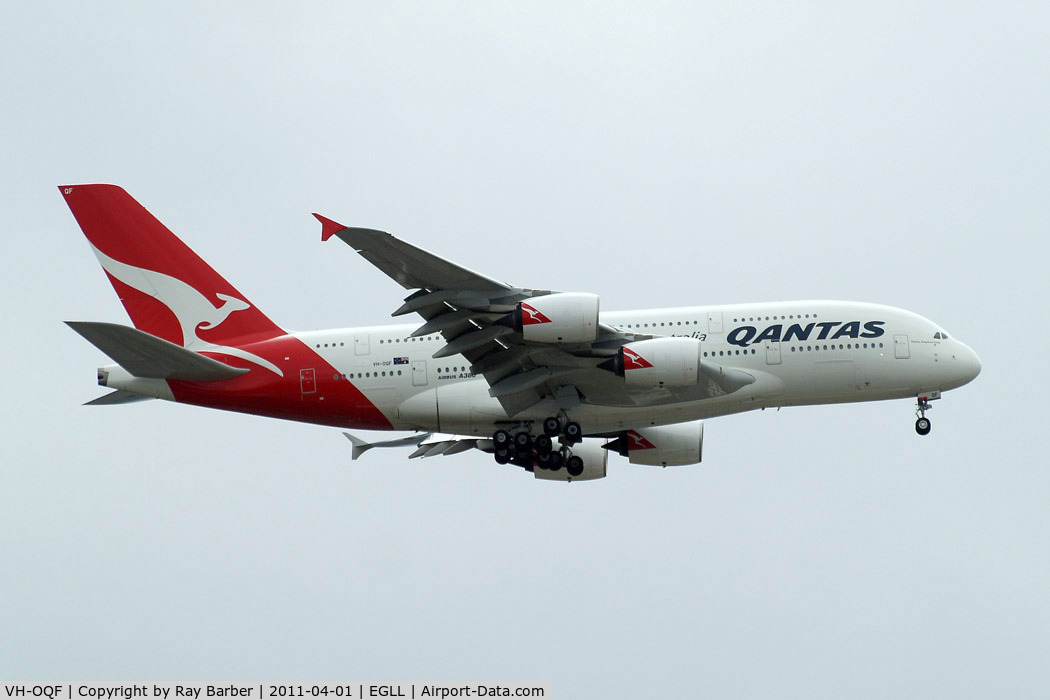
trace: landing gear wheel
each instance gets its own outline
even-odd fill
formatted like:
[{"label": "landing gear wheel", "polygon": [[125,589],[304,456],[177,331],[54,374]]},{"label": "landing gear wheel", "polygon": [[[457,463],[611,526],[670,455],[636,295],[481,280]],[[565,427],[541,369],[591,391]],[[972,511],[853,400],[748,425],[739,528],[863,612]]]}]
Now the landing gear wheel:
[{"label": "landing gear wheel", "polygon": [[545,435],[549,437],[554,437],[558,435],[560,431],[560,423],[557,417],[549,417],[543,421],[543,430]]},{"label": "landing gear wheel", "polygon": [[545,435],[535,438],[535,447],[539,455],[551,454],[553,446],[553,443],[551,437]]},{"label": "landing gear wheel", "polygon": [[562,463],[561,457],[559,453],[552,452],[545,456],[537,455],[537,461],[538,465],[545,469],[553,471],[557,471],[561,469]]},{"label": "landing gear wheel", "polygon": [[507,430],[497,430],[493,436],[493,442],[496,449],[505,448],[510,446],[512,441],[512,436]]},{"label": "landing gear wheel", "polygon": [[503,448],[501,449],[497,449],[495,453],[495,460],[499,465],[508,464],[511,460],[511,454],[509,449]]},{"label": "landing gear wheel", "polygon": [[533,458],[531,454],[525,455],[517,453],[512,455],[509,460],[511,464],[525,468],[531,471],[533,466]]},{"label": "landing gear wheel", "polygon": [[921,417],[916,420],[915,429],[919,435],[924,436],[930,433],[932,427],[930,420],[924,417]]},{"label": "landing gear wheel", "polygon": [[575,477],[582,475],[584,468],[584,463],[581,457],[575,455],[570,457],[569,457],[566,463],[566,468],[569,475]]},{"label": "landing gear wheel", "polygon": [[582,429],[578,422],[572,421],[566,424],[564,430],[564,436],[567,443],[572,444],[579,443],[582,439]]},{"label": "landing gear wheel", "polygon": [[524,431],[514,434],[514,443],[519,450],[531,447],[531,437],[529,433]]}]

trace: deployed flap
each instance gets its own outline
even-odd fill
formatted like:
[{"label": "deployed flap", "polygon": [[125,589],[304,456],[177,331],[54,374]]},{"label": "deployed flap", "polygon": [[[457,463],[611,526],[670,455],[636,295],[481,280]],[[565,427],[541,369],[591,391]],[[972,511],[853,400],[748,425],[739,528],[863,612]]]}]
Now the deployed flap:
[{"label": "deployed flap", "polygon": [[246,373],[249,369],[235,368],[139,330],[118,324],[99,322],[66,322],[70,327],[133,375],[140,378],[172,379],[194,381],[211,381],[231,378]]}]

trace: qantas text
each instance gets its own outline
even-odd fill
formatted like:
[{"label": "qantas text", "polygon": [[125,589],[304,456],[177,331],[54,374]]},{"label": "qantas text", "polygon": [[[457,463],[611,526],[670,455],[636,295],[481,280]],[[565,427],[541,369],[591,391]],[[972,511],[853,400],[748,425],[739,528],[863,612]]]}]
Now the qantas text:
[{"label": "qantas text", "polygon": [[784,324],[775,324],[767,327],[759,333],[757,328],[749,325],[735,328],[726,336],[729,343],[743,347],[764,341],[778,341],[789,342],[794,340],[803,341],[809,340],[816,330],[814,340],[837,339],[845,337],[854,338],[875,338],[883,336],[885,331],[882,327],[886,321],[851,322],[831,321],[829,322],[812,322],[805,325],[793,324],[784,329]]}]

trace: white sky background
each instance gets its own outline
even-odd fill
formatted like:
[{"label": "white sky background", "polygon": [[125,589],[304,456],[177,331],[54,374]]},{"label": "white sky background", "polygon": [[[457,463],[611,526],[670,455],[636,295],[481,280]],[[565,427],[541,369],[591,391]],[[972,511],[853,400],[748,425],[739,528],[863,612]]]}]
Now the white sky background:
[{"label": "white sky background", "polygon": [[[1043,3],[874,3],[870,9],[769,4],[337,3],[19,3],[0,22],[0,123],[4,391],[0,450],[0,678],[121,680],[310,679],[549,680],[557,697],[1046,697],[1050,692],[1050,483],[1045,447],[1050,125],[1050,12]],[[704,464],[660,471],[611,458],[609,479],[569,485],[542,482],[480,454],[407,462],[407,451],[372,452],[354,464],[340,431],[155,402],[106,409],[80,406],[100,394],[93,371],[108,360],[60,322],[127,319],[55,186],[91,182],[120,183],[279,324],[299,329],[384,323],[404,292],[338,240],[321,245],[314,210],[347,224],[382,228],[466,266],[517,285],[601,293],[603,309],[838,297],[906,307],[934,320],[977,350],[985,367],[978,380],[937,402],[929,438],[916,437],[909,401],[746,414],[707,422]]]}]

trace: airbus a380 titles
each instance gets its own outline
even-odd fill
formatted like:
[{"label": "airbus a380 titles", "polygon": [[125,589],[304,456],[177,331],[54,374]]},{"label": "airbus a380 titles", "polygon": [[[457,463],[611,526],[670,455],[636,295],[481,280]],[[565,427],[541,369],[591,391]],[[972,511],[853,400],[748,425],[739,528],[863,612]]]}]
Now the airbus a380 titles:
[{"label": "airbus a380 titles", "polygon": [[413,446],[410,457],[450,455],[476,448],[544,479],[583,480],[605,477],[609,451],[625,455],[632,464],[674,466],[701,462],[704,419],[762,408],[913,398],[917,401],[916,432],[928,435],[930,401],[973,380],[982,368],[975,352],[928,319],[904,310],[874,304],[831,301],[801,301],[599,313],[599,296],[516,287],[478,274],[377,230],[347,227],[319,215],[323,242],[336,236],[410,293],[392,316],[422,316],[422,323],[303,332],[287,332],[273,322],[121,188],[110,185],[79,185],[59,188],[135,326],[96,322],[68,322],[72,328],[116,362],[98,370],[98,384],[115,390],[89,404],[115,404],[150,398],[351,429],[414,431],[410,436],[370,444],[348,433],[354,459],[373,447]]}]

